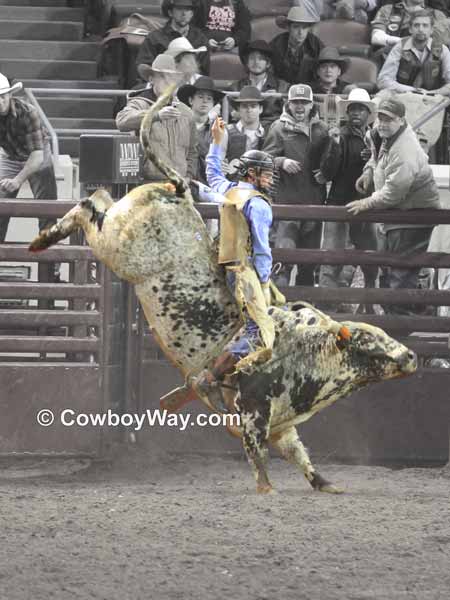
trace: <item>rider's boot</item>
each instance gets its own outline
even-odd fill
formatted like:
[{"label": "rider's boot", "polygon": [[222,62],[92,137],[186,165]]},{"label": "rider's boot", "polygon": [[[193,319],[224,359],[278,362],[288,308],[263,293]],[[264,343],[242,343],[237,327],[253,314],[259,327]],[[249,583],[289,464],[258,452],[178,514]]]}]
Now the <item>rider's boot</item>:
[{"label": "rider's boot", "polygon": [[207,395],[212,405],[221,412],[228,412],[222,390],[223,381],[225,376],[233,373],[235,364],[239,361],[239,358],[226,350],[223,354],[218,357],[213,367],[210,371],[205,370],[200,374],[195,386],[199,393]]}]

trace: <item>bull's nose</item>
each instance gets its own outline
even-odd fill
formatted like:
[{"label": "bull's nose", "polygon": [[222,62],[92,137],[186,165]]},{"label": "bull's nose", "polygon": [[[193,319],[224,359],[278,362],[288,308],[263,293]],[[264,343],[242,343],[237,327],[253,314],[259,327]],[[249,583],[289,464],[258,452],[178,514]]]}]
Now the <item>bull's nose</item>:
[{"label": "bull's nose", "polygon": [[415,352],[411,350],[409,350],[401,356],[400,365],[403,371],[408,372],[414,372],[417,368],[417,356]]}]

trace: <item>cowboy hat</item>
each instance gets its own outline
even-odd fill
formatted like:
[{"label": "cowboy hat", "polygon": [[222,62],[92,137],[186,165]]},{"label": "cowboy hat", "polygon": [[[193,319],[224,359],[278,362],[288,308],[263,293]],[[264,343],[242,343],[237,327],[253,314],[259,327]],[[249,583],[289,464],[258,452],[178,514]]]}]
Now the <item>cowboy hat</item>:
[{"label": "cowboy hat", "polygon": [[187,8],[193,10],[196,6],[193,0],[163,0],[161,7],[161,13],[167,18],[171,18],[168,11],[175,7],[178,8]]},{"label": "cowboy hat", "polygon": [[235,97],[231,100],[235,103],[244,103],[253,102],[251,103],[257,102],[262,104],[264,103],[264,99],[259,89],[253,86],[245,86],[241,89],[238,97]]},{"label": "cowboy hat", "polygon": [[278,27],[284,29],[288,29],[290,23],[316,23],[320,21],[320,16],[315,6],[311,1],[303,0],[302,6],[295,6],[291,8],[286,16],[278,16],[275,21]]},{"label": "cowboy hat", "polygon": [[175,58],[182,54],[186,53],[197,54],[207,51],[207,47],[203,46],[196,48],[194,48],[187,38],[183,36],[176,38],[170,42],[165,53]]},{"label": "cowboy hat", "polygon": [[23,86],[22,82],[18,82],[11,86],[9,81],[7,77],[0,73],[0,95],[3,95],[9,93],[13,94],[14,93],[22,89],[24,87]]},{"label": "cowboy hat", "polygon": [[375,113],[376,107],[375,102],[371,101],[370,97],[367,91],[361,88],[356,88],[351,90],[346,100],[341,99],[338,104],[338,109],[340,113],[341,118],[346,118],[347,112],[348,107],[352,104],[361,104],[367,107],[369,111],[369,122],[373,121],[375,117]]},{"label": "cowboy hat", "polygon": [[173,57],[167,54],[159,54],[153,61],[152,65],[150,65],[143,63],[139,65],[137,69],[139,74],[143,79],[147,81],[155,73],[163,73],[171,75],[178,75],[181,77],[183,74],[179,72],[176,68],[175,61]]},{"label": "cowboy hat", "polygon": [[348,69],[350,65],[350,58],[342,57],[337,49],[333,47],[324,47],[320,52],[318,57],[315,62],[317,68],[321,63],[328,62],[335,63],[339,66],[341,70],[341,74],[345,73]]},{"label": "cowboy hat", "polygon": [[214,100],[214,104],[220,103],[225,94],[217,89],[214,82],[210,77],[202,76],[197,79],[194,84],[186,84],[180,87],[177,93],[179,99],[183,102],[189,106],[189,99],[198,91],[207,91],[212,93]]},{"label": "cowboy hat", "polygon": [[270,46],[266,41],[260,39],[248,42],[242,49],[240,53],[240,58],[241,62],[245,65],[249,54],[253,51],[257,51],[266,56],[271,60],[273,55],[273,52]]}]

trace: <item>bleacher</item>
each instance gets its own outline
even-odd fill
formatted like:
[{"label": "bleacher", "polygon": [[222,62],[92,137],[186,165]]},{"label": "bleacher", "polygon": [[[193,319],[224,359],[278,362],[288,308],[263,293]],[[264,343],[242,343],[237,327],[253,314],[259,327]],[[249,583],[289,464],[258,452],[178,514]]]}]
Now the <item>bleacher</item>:
[{"label": "bleacher", "polygon": [[[319,22],[313,29],[313,33],[319,37],[325,45],[338,47],[343,56],[357,57],[354,68],[350,70],[346,77],[350,83],[365,81],[369,83],[375,83],[377,68],[376,63],[368,58],[370,50],[370,27],[353,21],[337,20]],[[262,39],[269,41],[284,30],[279,27],[276,22],[276,17],[287,14],[291,4],[288,0],[247,0],[247,4],[252,16],[252,39]],[[112,3],[110,18],[111,26],[116,26],[134,12],[150,18],[154,22],[163,25],[166,21],[161,15],[159,0],[149,0],[145,2],[137,2],[133,0],[117,0]],[[237,55],[224,52],[215,52],[211,57],[211,67],[210,74],[216,81],[221,82],[225,85],[243,76],[243,67]],[[128,60],[133,63],[135,56],[135,52]],[[361,77],[363,73],[368,73],[368,79]]]},{"label": "bleacher", "polygon": [[[86,36],[86,20],[87,0],[0,0],[0,71],[12,79],[23,81],[25,86],[38,88],[81,89],[115,89],[132,86],[135,77],[124,80],[119,71],[118,60],[113,56],[113,70],[103,69],[101,36],[93,37]],[[77,157],[79,152],[79,130],[115,129],[114,115],[117,107],[116,99],[112,97],[90,97],[59,94],[58,97],[48,97],[37,91],[36,96],[59,137],[61,153]],[[316,24],[312,30],[326,45],[338,47],[342,55],[352,58],[351,66],[345,75],[345,80],[373,90],[377,75],[377,65],[370,57],[370,26],[343,20],[326,20]],[[291,4],[288,0],[246,0],[252,16],[252,38],[269,40],[282,31],[277,25],[276,17],[287,14]],[[166,22],[160,11],[160,0],[114,0],[106,4],[110,8],[103,21],[107,27],[115,27],[131,14],[138,12],[161,26]],[[216,52],[211,55],[211,75],[219,85],[225,88],[245,74],[237,53]],[[127,55],[121,70],[133,72],[137,46]],[[138,43],[144,40],[144,36],[137,36]]]},{"label": "bleacher", "polygon": [[[75,89],[82,88],[117,88],[117,79],[98,80],[98,62],[100,54],[100,43],[85,37],[85,0],[0,0],[0,71],[11,79],[22,81],[26,87]],[[47,98],[36,93],[36,97],[57,133],[59,129],[115,128],[114,115],[114,98],[82,98],[70,96],[60,96],[56,98]],[[78,155],[78,135],[63,134],[59,136],[61,154]]]}]

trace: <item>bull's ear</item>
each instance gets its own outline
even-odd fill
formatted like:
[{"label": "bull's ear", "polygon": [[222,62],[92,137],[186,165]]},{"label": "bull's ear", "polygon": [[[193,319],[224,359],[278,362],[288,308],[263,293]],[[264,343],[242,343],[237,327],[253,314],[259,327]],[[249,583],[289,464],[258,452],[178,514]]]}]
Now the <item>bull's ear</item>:
[{"label": "bull's ear", "polygon": [[103,189],[97,189],[89,198],[93,204],[97,212],[106,212],[114,203],[113,199],[107,190]]}]

